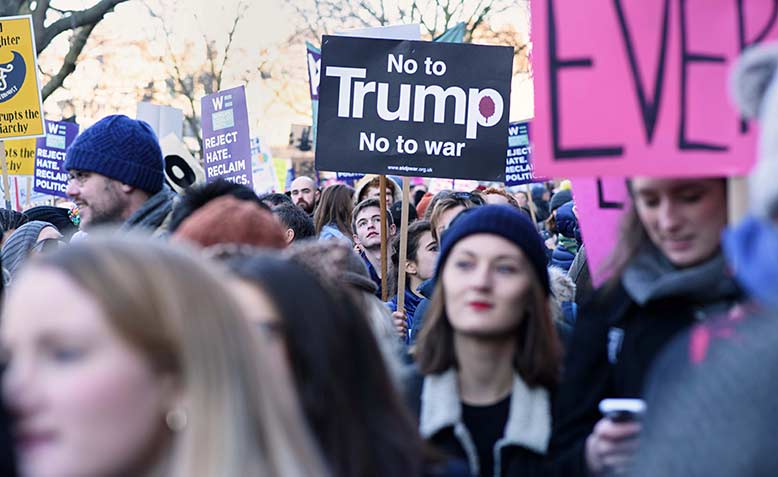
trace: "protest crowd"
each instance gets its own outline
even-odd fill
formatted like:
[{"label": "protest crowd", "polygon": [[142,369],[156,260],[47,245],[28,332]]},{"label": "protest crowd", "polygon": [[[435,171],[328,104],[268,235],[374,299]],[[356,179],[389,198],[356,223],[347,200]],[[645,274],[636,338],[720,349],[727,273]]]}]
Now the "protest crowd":
[{"label": "protest crowd", "polygon": [[[64,153],[67,198],[21,211],[2,209],[0,348],[3,352],[0,418],[0,476],[63,477],[139,476],[192,477],[693,477],[778,476],[778,457],[772,437],[778,415],[773,380],[778,364],[778,204],[778,46],[763,45],[746,52],[732,68],[732,96],[741,116],[758,124],[759,145],[747,192],[750,205],[744,219],[734,221],[729,212],[734,191],[726,174],[676,177],[635,174],[620,181],[627,198],[606,259],[595,263],[588,251],[602,248],[595,236],[600,224],[586,214],[575,179],[529,180],[518,186],[476,175],[440,183],[428,176],[366,174],[347,179],[317,172],[292,177],[281,191],[259,194],[249,184],[214,176],[174,189],[156,131],[145,121],[109,114],[79,133]],[[491,110],[473,126],[489,142]],[[344,140],[320,129],[318,140],[335,149]],[[240,133],[230,132],[205,147],[235,141]],[[503,113],[490,93],[478,97]]]}]

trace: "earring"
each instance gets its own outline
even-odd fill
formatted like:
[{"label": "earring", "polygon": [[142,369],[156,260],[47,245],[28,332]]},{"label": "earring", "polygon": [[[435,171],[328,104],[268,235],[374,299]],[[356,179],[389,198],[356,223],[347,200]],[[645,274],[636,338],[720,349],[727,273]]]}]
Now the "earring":
[{"label": "earring", "polygon": [[179,432],[183,431],[186,427],[188,422],[188,417],[185,409],[181,407],[178,407],[174,409],[167,412],[165,416],[165,421],[168,428],[173,432]]}]

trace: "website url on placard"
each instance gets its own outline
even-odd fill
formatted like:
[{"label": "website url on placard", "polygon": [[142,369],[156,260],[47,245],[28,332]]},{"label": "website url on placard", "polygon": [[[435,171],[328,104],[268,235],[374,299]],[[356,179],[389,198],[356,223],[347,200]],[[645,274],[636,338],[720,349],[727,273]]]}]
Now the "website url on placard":
[{"label": "website url on placard", "polygon": [[429,167],[421,167],[402,165],[404,166],[391,166],[387,166],[387,170],[393,171],[410,172],[422,174],[429,174],[433,172],[433,168]]}]

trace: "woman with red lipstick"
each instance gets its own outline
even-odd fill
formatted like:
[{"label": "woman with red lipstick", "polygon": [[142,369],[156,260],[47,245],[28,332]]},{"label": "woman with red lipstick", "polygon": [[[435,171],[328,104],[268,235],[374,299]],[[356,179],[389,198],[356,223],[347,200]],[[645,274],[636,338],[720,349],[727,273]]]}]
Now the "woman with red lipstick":
[{"label": "woman with red lipstick", "polygon": [[551,446],[554,474],[563,477],[621,475],[629,469],[639,439],[641,427],[639,422],[617,422],[600,416],[597,405],[604,398],[641,398],[644,380],[655,358],[674,336],[700,320],[724,313],[741,299],[741,292],[727,269],[720,248],[720,237],[727,220],[726,181],[722,179],[670,179],[636,178],[630,181],[632,205],[624,219],[619,243],[611,262],[612,277],[579,312],[579,316],[566,359],[565,370],[555,405],[555,428]]},{"label": "woman with red lipstick", "polygon": [[101,477],[110,476],[165,477],[324,476],[328,474],[304,422],[295,395],[282,367],[273,366],[266,353],[267,335],[256,334],[224,285],[228,278],[196,258],[159,242],[114,237],[95,237],[51,254],[38,256],[21,273],[5,300],[0,337],[8,362],[2,384],[3,397],[13,417],[15,446],[20,474],[25,477]]},{"label": "woman with red lipstick", "polygon": [[437,284],[417,347],[417,363],[424,377],[417,384],[411,403],[418,411],[421,434],[449,455],[468,461],[470,474],[484,477],[518,475],[543,476],[543,462],[551,432],[551,410],[550,397],[558,378],[561,347],[549,310],[549,282],[543,243],[533,224],[523,213],[509,206],[490,205],[467,210],[457,217],[443,236],[436,272]]}]

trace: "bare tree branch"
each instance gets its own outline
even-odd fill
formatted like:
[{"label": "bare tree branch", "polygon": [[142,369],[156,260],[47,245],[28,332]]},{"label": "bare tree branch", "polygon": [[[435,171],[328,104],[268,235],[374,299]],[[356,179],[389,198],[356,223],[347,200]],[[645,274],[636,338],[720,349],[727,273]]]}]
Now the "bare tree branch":
[{"label": "bare tree branch", "polygon": [[[318,40],[317,35],[318,37],[319,31],[316,22],[309,17],[309,12],[305,9],[301,8],[297,3],[291,3],[292,7],[296,10],[297,14],[303,19],[304,26],[305,24],[304,30],[308,31],[312,36]],[[315,5],[316,5],[317,15],[319,14],[320,4],[319,0],[316,0]],[[301,34],[303,32],[297,32],[294,36]],[[326,31],[322,33],[326,35]]]},{"label": "bare tree branch", "polygon": [[185,119],[194,133],[202,151],[202,140],[200,128],[200,121],[197,115],[196,109],[194,84],[189,84],[185,76],[182,71],[179,60],[175,54],[170,40],[172,33],[168,27],[163,17],[157,14],[147,2],[143,2],[147,8],[151,17],[156,19],[160,22],[166,43],[166,47],[170,56],[174,74],[174,82],[178,87],[178,92],[182,94],[187,100],[190,109],[190,113],[185,115]]},{"label": "bare tree branch", "polygon": [[90,35],[96,24],[90,24],[77,30],[74,37],[71,42],[69,50],[64,59],[60,69],[46,84],[42,89],[41,95],[44,101],[54,91],[61,86],[66,78],[75,71],[77,60],[85,45]]},{"label": "bare tree branch", "polygon": [[33,24],[34,31],[36,32],[45,30],[44,23],[48,9],[49,11],[50,0],[41,0],[37,5],[35,10],[31,12]]},{"label": "bare tree branch", "polygon": [[230,30],[228,34],[228,38],[227,43],[224,49],[224,53],[221,64],[219,68],[217,76],[216,89],[220,91],[221,87],[224,69],[227,63],[232,45],[235,32],[240,21],[245,14],[249,6],[242,1],[238,5],[237,12]]},{"label": "bare tree branch", "polygon": [[101,0],[90,8],[84,10],[68,12],[71,13],[57,20],[49,26],[41,30],[35,31],[37,52],[39,53],[45,49],[57,35],[71,29],[79,28],[88,25],[95,25],[101,21],[106,13],[110,11],[117,5],[128,0]]},{"label": "bare tree branch", "polygon": [[26,2],[25,0],[0,0],[0,16],[11,16],[16,15],[23,11],[23,8]]},{"label": "bare tree branch", "polygon": [[384,25],[386,21],[385,17],[377,11],[364,0],[360,0],[359,7],[369,14],[370,17],[377,21],[379,25]]}]

